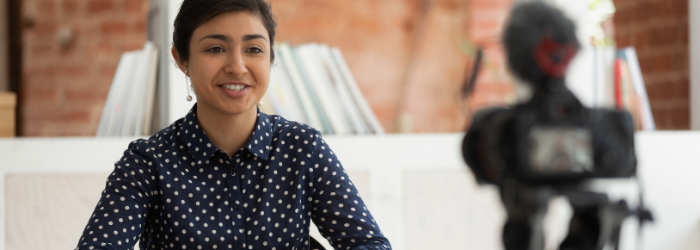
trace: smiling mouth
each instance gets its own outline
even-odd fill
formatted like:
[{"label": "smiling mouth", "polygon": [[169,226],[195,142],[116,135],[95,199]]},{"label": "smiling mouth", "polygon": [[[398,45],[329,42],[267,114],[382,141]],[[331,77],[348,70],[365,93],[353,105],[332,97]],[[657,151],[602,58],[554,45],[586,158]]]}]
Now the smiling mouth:
[{"label": "smiling mouth", "polygon": [[240,91],[248,87],[248,86],[243,85],[239,85],[225,84],[227,85],[223,85],[223,87],[229,90],[236,91]]}]

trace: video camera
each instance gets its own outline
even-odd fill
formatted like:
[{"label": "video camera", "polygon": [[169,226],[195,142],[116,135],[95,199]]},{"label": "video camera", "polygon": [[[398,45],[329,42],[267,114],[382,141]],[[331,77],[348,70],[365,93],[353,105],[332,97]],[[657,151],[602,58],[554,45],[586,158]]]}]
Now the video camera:
[{"label": "video camera", "polygon": [[[483,109],[475,114],[463,142],[462,148],[464,158],[479,183],[498,185],[509,218],[504,228],[503,239],[506,250],[518,249],[543,250],[542,221],[550,199],[557,196],[564,196],[569,200],[574,211],[567,237],[559,249],[601,249],[607,244],[618,244],[620,225],[625,218],[631,215],[638,215],[641,221],[651,220],[651,214],[640,205],[636,210],[629,209],[625,201],[610,201],[607,195],[586,190],[581,184],[588,180],[603,178],[629,178],[635,176],[637,161],[634,149],[634,126],[632,116],[627,111],[585,107],[565,85],[565,74],[569,64],[580,48],[575,32],[576,26],[562,12],[542,2],[531,2],[514,6],[504,32],[503,43],[507,54],[509,67],[516,76],[528,83],[533,90],[532,98],[528,101],[510,108],[500,107]],[[473,87],[479,65],[478,61],[467,89]]]}]

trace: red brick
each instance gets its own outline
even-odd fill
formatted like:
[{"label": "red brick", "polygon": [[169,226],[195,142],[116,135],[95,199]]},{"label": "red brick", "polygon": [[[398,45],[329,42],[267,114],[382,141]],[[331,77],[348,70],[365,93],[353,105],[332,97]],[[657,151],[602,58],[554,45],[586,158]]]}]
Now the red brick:
[{"label": "red brick", "polygon": [[689,129],[690,121],[690,109],[687,107],[678,107],[680,108],[675,108],[671,110],[670,109],[669,119],[668,117],[669,121],[670,124],[669,129],[678,130],[685,130]]},{"label": "red brick", "polygon": [[616,35],[615,37],[615,41],[617,45],[619,48],[626,47],[630,46],[631,44],[629,36]]},{"label": "red brick", "polygon": [[512,4],[512,0],[472,0],[471,3],[471,8],[476,10],[477,9],[486,9],[505,10],[509,10]]},{"label": "red brick", "polygon": [[625,25],[629,23],[631,18],[631,11],[628,9],[617,9],[614,15],[614,21],[617,26],[618,24],[618,29],[622,29]]},{"label": "red brick", "polygon": [[26,30],[28,32],[34,33],[40,36],[53,36],[53,31],[54,33],[57,29],[57,23],[52,20],[50,21],[36,21],[32,27]]},{"label": "red brick", "polygon": [[147,0],[126,0],[125,3],[125,7],[126,11],[131,12],[145,12],[147,8]]},{"label": "red brick", "polygon": [[677,27],[661,27],[651,31],[650,38],[650,46],[657,46],[672,45],[676,43],[679,39]]},{"label": "red brick", "polygon": [[688,1],[676,0],[672,0],[670,1],[662,1],[666,4],[670,5],[669,9],[672,9],[673,14],[678,17],[688,16]]},{"label": "red brick", "polygon": [[53,18],[55,17],[55,5],[53,1],[38,1],[36,4],[37,16],[40,16],[42,19]]},{"label": "red brick", "polygon": [[687,20],[686,22],[682,23],[675,28],[678,30],[679,34],[680,33],[678,38],[679,40],[678,42],[686,47],[688,46],[689,42],[689,37],[688,32],[689,34],[689,28]]},{"label": "red brick", "polygon": [[116,35],[121,35],[127,32],[126,23],[123,21],[108,21],[101,24],[101,32],[105,34]]},{"label": "red brick", "polygon": [[[83,101],[87,101],[92,104],[104,103],[106,99],[108,90],[106,93],[105,88],[87,87],[68,87],[64,93],[64,97],[72,102]],[[106,88],[107,90],[110,88]]]},{"label": "red brick", "polygon": [[78,10],[78,0],[64,0],[62,4],[62,6],[63,14],[67,16],[72,16],[77,14]]},{"label": "red brick", "polygon": [[668,99],[672,98],[674,95],[674,89],[666,85],[668,84],[657,83],[655,84],[647,85],[646,88],[647,88],[648,98],[653,100]]},{"label": "red brick", "polygon": [[37,56],[44,57],[54,52],[54,45],[49,43],[35,43],[27,46],[29,51],[28,55],[31,56]]},{"label": "red brick", "polygon": [[115,7],[114,1],[110,0],[89,0],[87,5],[87,9],[88,13],[92,14],[96,14],[108,12],[112,11],[116,8]]},{"label": "red brick", "polygon": [[655,7],[653,3],[648,1],[646,2],[641,2],[635,6],[632,8],[634,8],[632,13],[633,19],[633,21],[637,23],[642,23],[649,22],[654,19],[650,18],[655,15]]},{"label": "red brick", "polygon": [[667,54],[663,54],[655,57],[653,62],[654,62],[653,72],[667,72],[673,70],[672,63],[672,55]]},{"label": "red brick", "polygon": [[132,30],[130,31],[133,32],[138,33],[147,34],[147,24],[146,20],[144,20],[136,22]]},{"label": "red brick", "polygon": [[88,74],[87,70],[86,65],[57,65],[56,70],[56,74],[57,76],[66,77],[72,79],[86,77]]},{"label": "red brick", "polygon": [[[25,27],[23,38],[23,92],[22,107],[24,135],[36,136],[93,135],[99,119],[99,112],[105,100],[119,58],[123,50],[125,41],[139,45],[137,49],[141,48],[146,37],[147,0],[140,0],[141,7],[132,9],[133,13],[123,13],[127,6],[126,0],[38,0],[38,1],[21,1],[29,19],[33,18],[33,25]],[[55,39],[59,27],[70,27],[74,33],[74,39],[70,49],[59,51]],[[129,6],[133,7],[140,1],[131,1]],[[103,69],[109,68],[108,73],[102,73]],[[92,131],[86,135],[84,131]]]},{"label": "red brick", "polygon": [[631,34],[631,36],[633,40],[632,46],[634,46],[637,50],[641,50],[646,49],[649,43],[649,34],[646,32],[639,32],[636,34]]},{"label": "red brick", "polygon": [[39,103],[53,103],[55,104],[58,100],[58,90],[55,85],[51,84],[47,84],[39,85],[38,83],[32,85],[38,85],[40,86],[23,86],[22,93],[22,105],[25,106],[34,104]]}]

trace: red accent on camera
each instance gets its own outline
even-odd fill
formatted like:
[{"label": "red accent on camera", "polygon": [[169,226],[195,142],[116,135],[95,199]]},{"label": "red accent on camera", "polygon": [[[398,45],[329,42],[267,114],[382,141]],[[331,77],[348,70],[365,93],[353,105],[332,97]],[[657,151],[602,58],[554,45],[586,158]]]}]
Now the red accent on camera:
[{"label": "red accent on camera", "polygon": [[577,54],[577,48],[570,44],[559,44],[554,41],[551,36],[544,36],[534,51],[534,58],[543,73],[548,76],[554,78],[560,78],[564,76],[571,60]]}]

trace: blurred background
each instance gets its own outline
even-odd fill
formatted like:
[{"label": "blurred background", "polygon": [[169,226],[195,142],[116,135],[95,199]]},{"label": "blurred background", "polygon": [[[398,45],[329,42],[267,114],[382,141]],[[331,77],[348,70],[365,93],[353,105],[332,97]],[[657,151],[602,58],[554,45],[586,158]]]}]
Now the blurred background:
[{"label": "blurred background", "polygon": [[[507,72],[498,38],[513,0],[368,0],[344,1],[314,0],[271,0],[272,10],[278,21],[278,41],[286,41],[293,45],[308,43],[324,43],[340,49],[361,91],[386,132],[430,133],[463,131],[469,123],[468,116],[479,107],[513,103],[517,98],[514,80]],[[63,136],[95,136],[106,99],[122,53],[142,49],[145,42],[166,25],[152,25],[163,1],[150,0],[0,0],[0,92],[15,92],[16,99],[14,127],[16,136],[40,137]],[[689,23],[689,0],[613,0],[609,1],[572,1],[583,7],[568,12],[581,24],[601,26],[609,42],[597,43],[593,29],[580,27],[588,48],[632,46],[636,49],[656,128],[660,130],[682,130],[690,128]],[[460,93],[461,86],[473,60],[475,46],[485,46],[485,63],[472,98],[463,103]],[[612,2],[615,12],[595,16],[594,2]],[[169,1],[169,5],[177,5],[181,1]]]}]

